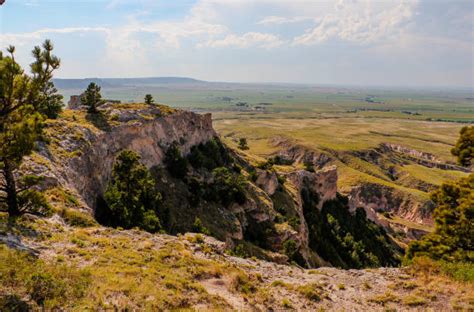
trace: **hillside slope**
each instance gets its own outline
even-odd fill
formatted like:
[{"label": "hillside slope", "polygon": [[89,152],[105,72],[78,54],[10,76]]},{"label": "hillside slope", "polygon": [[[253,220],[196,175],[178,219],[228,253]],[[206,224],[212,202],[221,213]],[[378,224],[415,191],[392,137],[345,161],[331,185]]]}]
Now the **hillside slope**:
[{"label": "hillside slope", "polygon": [[398,264],[400,251],[384,230],[367,220],[362,210],[350,210],[348,200],[337,194],[337,169],[331,166],[315,172],[289,167],[280,170],[271,163],[252,164],[245,154],[237,153],[222,144],[213,129],[210,115],[200,115],[163,106],[136,104],[111,104],[101,108],[100,114],[89,114],[80,110],[66,110],[59,119],[48,122],[45,132],[47,140],[41,143],[37,152],[24,163],[24,170],[45,177],[42,187],[57,211],[73,209],[92,214],[103,224],[110,224],[103,195],[110,180],[114,158],[125,149],[133,150],[141,156],[141,162],[151,170],[157,189],[162,195],[159,217],[166,232],[173,234],[183,233],[199,229],[225,242],[228,249],[238,253],[284,263],[293,262],[305,267],[332,265],[347,268]]},{"label": "hillside slope", "polygon": [[[457,292],[459,285],[448,278],[437,276],[421,277],[419,272],[393,267],[399,264],[401,251],[384,229],[367,219],[365,209],[352,209],[348,198],[337,192],[337,167],[330,166],[315,170],[308,170],[285,164],[277,157],[258,162],[251,154],[231,149],[223,144],[212,128],[211,115],[199,115],[159,105],[131,104],[115,104],[101,106],[99,114],[88,114],[82,110],[65,110],[58,119],[47,122],[44,137],[33,154],[24,161],[22,171],[45,177],[40,187],[52,208],[52,215],[44,217],[24,216],[13,220],[1,214],[0,233],[0,245],[0,310],[55,309],[71,310],[98,309],[166,310],[179,309],[289,310],[346,309],[414,309],[418,307],[438,309],[470,308],[469,285]],[[141,155],[140,161],[150,170],[156,189],[162,196],[158,213],[165,233],[151,234],[131,227],[127,229],[106,227],[110,220],[104,195],[111,178],[116,155],[127,148]],[[356,268],[362,270],[342,270],[337,268]]]}]

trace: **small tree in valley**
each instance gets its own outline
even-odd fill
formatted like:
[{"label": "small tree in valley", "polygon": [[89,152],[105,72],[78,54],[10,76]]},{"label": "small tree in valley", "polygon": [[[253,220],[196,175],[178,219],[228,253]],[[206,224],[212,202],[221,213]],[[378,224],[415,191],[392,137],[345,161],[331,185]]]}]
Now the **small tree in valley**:
[{"label": "small tree in valley", "polygon": [[240,138],[238,144],[239,149],[243,150],[247,150],[249,149],[248,145],[247,140],[246,138]]}]

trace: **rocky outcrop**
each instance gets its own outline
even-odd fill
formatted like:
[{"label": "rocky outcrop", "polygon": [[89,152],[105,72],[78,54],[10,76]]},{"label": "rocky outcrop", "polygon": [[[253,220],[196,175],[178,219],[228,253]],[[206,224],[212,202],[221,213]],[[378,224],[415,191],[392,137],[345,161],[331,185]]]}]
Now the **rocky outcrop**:
[{"label": "rocky outcrop", "polygon": [[470,169],[452,164],[443,162],[434,155],[430,153],[423,152],[403,146],[397,144],[387,143],[381,144],[379,149],[383,152],[394,152],[399,154],[406,158],[419,164],[426,167],[433,168],[437,168],[445,170],[451,170],[460,171],[468,173],[471,171]]},{"label": "rocky outcrop", "polygon": [[315,168],[320,169],[330,163],[334,159],[330,155],[324,152],[320,151],[312,150],[304,146],[297,144],[286,138],[280,137],[276,137],[271,140],[271,142],[269,143],[281,149],[275,154],[283,159],[293,163],[307,163],[312,164]]},{"label": "rocky outcrop", "polygon": [[263,189],[268,195],[273,195],[278,187],[279,185],[277,176],[276,172],[272,171],[257,169],[257,176],[256,185]]},{"label": "rocky outcrop", "polygon": [[[56,184],[69,189],[75,190],[90,209],[94,209],[97,197],[103,193],[109,179],[116,154],[125,149],[132,149],[141,156],[141,160],[147,167],[160,166],[163,162],[165,151],[173,142],[178,142],[183,154],[189,153],[191,147],[207,141],[216,136],[210,114],[200,115],[185,111],[176,111],[167,115],[161,115],[159,108],[155,107],[132,111],[115,109],[111,107],[104,107],[103,114],[115,120],[115,124],[109,125],[110,129],[105,131],[85,125],[71,122],[61,124],[61,134],[55,131],[51,133],[53,144],[42,144],[39,153],[49,163],[45,172],[50,186]],[[150,113],[149,117],[144,113]]]},{"label": "rocky outcrop", "polygon": [[329,166],[331,167],[326,167],[313,173],[305,170],[300,170],[287,174],[286,178],[293,183],[298,190],[308,187],[312,191],[318,195],[319,199],[318,209],[321,209],[324,203],[331,200],[335,199],[337,194],[337,179],[338,179],[336,166]]},{"label": "rocky outcrop", "polygon": [[419,200],[400,191],[390,187],[378,184],[366,183],[352,188],[348,195],[349,199],[349,204],[351,211],[355,211],[356,208],[363,207],[367,213],[367,217],[378,224],[385,225],[387,223],[377,218],[377,212],[391,212],[403,218],[416,222],[432,224],[431,213],[435,205],[429,200],[423,201]]}]

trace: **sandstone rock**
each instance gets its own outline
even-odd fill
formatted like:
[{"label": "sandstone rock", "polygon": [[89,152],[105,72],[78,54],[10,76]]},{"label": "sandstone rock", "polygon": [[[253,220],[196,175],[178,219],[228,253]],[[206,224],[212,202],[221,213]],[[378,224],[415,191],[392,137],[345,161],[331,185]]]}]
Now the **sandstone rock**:
[{"label": "sandstone rock", "polygon": [[276,172],[272,171],[257,169],[257,177],[256,184],[266,192],[270,196],[274,194],[279,185],[277,176]]}]

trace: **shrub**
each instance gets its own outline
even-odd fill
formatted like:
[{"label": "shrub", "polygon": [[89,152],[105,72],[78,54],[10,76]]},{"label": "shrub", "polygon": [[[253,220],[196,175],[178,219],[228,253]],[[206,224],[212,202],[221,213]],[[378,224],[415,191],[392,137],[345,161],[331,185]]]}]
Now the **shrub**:
[{"label": "shrub", "polygon": [[231,160],[226,149],[222,143],[216,138],[214,138],[205,143],[200,144],[191,148],[191,151],[187,158],[192,166],[197,169],[201,168],[205,168],[209,170],[212,170],[218,167],[221,167],[225,165],[230,164]]},{"label": "shrub", "polygon": [[297,288],[297,291],[305,297],[306,299],[317,302],[321,300],[321,294],[319,289],[318,289],[320,286],[316,284],[308,284],[306,285],[302,285]]},{"label": "shrub", "polygon": [[313,163],[309,162],[304,162],[304,166],[305,170],[311,172],[315,172],[314,165]]},{"label": "shrub", "polygon": [[426,256],[418,256],[407,262],[410,266],[414,273],[419,274],[427,275],[440,274],[444,275],[454,280],[462,282],[474,282],[474,264],[465,262],[455,262],[437,261],[430,258]]},{"label": "shrub", "polygon": [[250,181],[255,182],[257,180],[258,176],[258,175],[255,169],[253,168],[251,168],[248,172]]},{"label": "shrub", "polygon": [[246,199],[245,190],[244,188],[245,184],[244,179],[242,175],[232,174],[227,168],[223,167],[219,167],[212,171],[213,181],[211,185],[210,199],[212,199],[215,201],[220,201],[223,205],[227,206],[234,202],[241,204],[245,203]]},{"label": "shrub", "polygon": [[43,272],[38,272],[30,276],[26,283],[27,288],[30,295],[32,299],[38,303],[39,305],[43,305],[45,300],[48,298],[53,298],[60,297],[64,296],[65,290],[65,286],[62,281],[58,280],[49,273]]},{"label": "shrub", "polygon": [[256,287],[253,284],[248,275],[243,272],[236,272],[231,276],[230,283],[230,289],[234,291],[238,291],[244,294],[248,294],[252,293],[256,291]]},{"label": "shrub", "polygon": [[164,162],[166,165],[168,170],[173,177],[181,179],[185,177],[187,174],[188,160],[182,156],[181,152],[179,149],[177,142],[174,142],[168,149],[165,154]]},{"label": "shrub", "polygon": [[288,240],[283,243],[283,250],[284,254],[288,256],[289,259],[293,259],[296,254],[298,250],[298,247],[295,241],[291,239]]},{"label": "shrub", "polygon": [[248,150],[249,148],[247,143],[247,139],[245,138],[240,138],[238,142],[238,148],[242,150]]},{"label": "shrub", "polygon": [[210,235],[210,231],[205,227],[203,225],[200,219],[201,218],[196,217],[193,226],[193,231],[197,233],[201,233],[203,234]]},{"label": "shrub", "polygon": [[90,215],[79,211],[74,209],[63,208],[60,213],[60,216],[64,219],[66,223],[72,226],[83,227],[89,227],[97,225],[97,223],[94,218]]},{"label": "shrub", "polygon": [[[76,301],[86,295],[91,282],[90,273],[85,270],[61,264],[50,265],[26,253],[10,249],[4,246],[0,246],[0,279],[3,287],[12,287],[17,290],[16,295],[21,298],[27,296],[46,310],[54,310],[60,307],[65,308],[72,301]],[[18,298],[11,298],[8,300],[0,300],[0,310],[8,310],[13,307],[18,306],[25,306],[25,303],[18,301]]]}]

